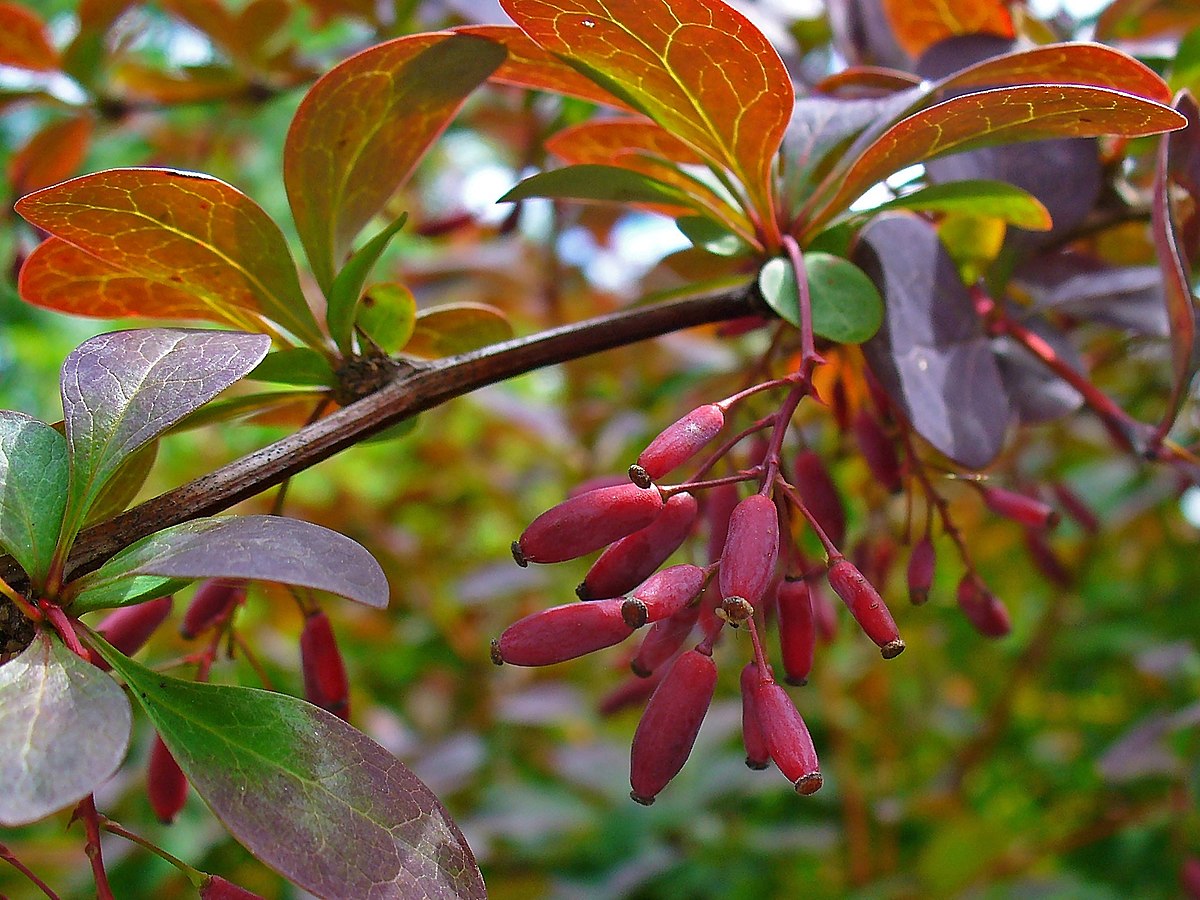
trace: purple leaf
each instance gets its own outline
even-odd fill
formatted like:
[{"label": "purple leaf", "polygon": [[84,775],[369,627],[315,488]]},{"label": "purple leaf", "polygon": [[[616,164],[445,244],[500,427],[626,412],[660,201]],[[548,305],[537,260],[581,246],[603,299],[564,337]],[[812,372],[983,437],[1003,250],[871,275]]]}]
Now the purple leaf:
[{"label": "purple leaf", "polygon": [[435,795],[390,753],[339,718],[295,697],[256,689],[183,681],[151,671],[97,640],[99,652],[127,682],[191,784],[230,831],[255,856],[304,889],[323,897],[472,900],[486,896],[482,878],[463,836]]},{"label": "purple leaf", "polygon": [[1157,266],[1112,266],[1084,254],[1068,251],[1034,257],[1014,272],[1013,282],[1032,299],[1034,308],[1064,313],[1074,318],[1095,321],[1132,332],[1157,337],[1166,337],[1169,333],[1161,274]]},{"label": "purple leaf", "polygon": [[0,411],[0,546],[14,557],[30,577],[35,586],[40,587],[45,579],[58,536],[67,494],[68,470],[66,445],[61,434],[45,423],[18,412]]},{"label": "purple leaf", "polygon": [[71,459],[71,481],[62,535],[68,540],[74,536],[104,485],[127,456],[188,415],[253,369],[264,357],[271,343],[267,335],[179,329],[147,329],[102,334],[77,347],[67,358],[61,370],[61,389],[67,441]]},{"label": "purple leaf", "polygon": [[[1076,389],[1051,371],[1039,360],[1017,342],[1007,337],[998,337],[991,341],[1005,389],[1022,424],[1035,424],[1060,418],[1078,409],[1083,403],[1083,397]],[[1082,373],[1084,369],[1083,359],[1063,334],[1040,317],[1030,317],[1021,323],[1041,338],[1069,365]]]},{"label": "purple leaf", "polygon": [[875,219],[863,229],[856,261],[870,275],[885,298],[886,311],[883,329],[862,347],[874,373],[919,434],[939,451],[967,468],[980,469],[998,454],[1013,413],[989,342],[952,261],[941,244],[932,225],[913,215],[889,213]]},{"label": "purple leaf", "polygon": [[22,654],[0,667],[0,786],[0,825],[10,827],[28,824],[80,801],[116,771],[125,755],[131,728],[131,709],[123,692],[111,678],[73,653],[58,640],[42,632]]},{"label": "purple leaf", "polygon": [[385,575],[376,560],[358,543],[330,529],[297,519],[264,515],[203,518],[177,525],[135,543],[71,585],[73,613],[133,603],[171,590],[181,581],[220,577],[270,581],[327,591],[380,609],[387,606],[389,590]]}]

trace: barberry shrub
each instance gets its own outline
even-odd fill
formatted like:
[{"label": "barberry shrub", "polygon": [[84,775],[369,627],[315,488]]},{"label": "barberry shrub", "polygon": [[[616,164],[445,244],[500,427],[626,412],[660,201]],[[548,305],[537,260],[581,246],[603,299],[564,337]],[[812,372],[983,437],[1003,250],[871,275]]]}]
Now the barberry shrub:
[{"label": "barberry shrub", "polygon": [[[20,300],[55,313],[166,323],[91,336],[67,355],[59,379],[62,418],[0,411],[0,818],[18,830],[71,810],[98,897],[122,896],[109,841],[121,837],[160,857],[204,897],[254,896],[214,859],[178,859],[173,839],[137,834],[112,810],[114,774],[137,768],[152,817],[178,830],[199,798],[245,851],[289,882],[320,897],[483,897],[476,852],[439,798],[392,752],[404,745],[394,713],[362,715],[356,694],[390,693],[389,674],[412,690],[398,706],[418,720],[450,695],[606,650],[631,671],[599,705],[609,715],[635,705],[625,790],[637,804],[702,802],[672,783],[739,697],[727,741],[751,769],[777,769],[791,809],[841,802],[847,824],[847,884],[865,884],[876,873],[864,835],[879,829],[895,868],[895,813],[871,813],[847,735],[880,715],[882,683],[916,683],[939,643],[1025,640],[1019,666],[1038,664],[1066,614],[1054,603],[1036,623],[1030,604],[995,585],[994,535],[1026,556],[1041,585],[1064,594],[1102,521],[1069,471],[1076,457],[1147,466],[1182,487],[1200,475],[1188,390],[1197,364],[1192,266],[1200,246],[1196,33],[1145,62],[1102,42],[1079,42],[999,0],[830,5],[829,31],[794,28],[795,47],[724,0],[500,0],[511,23],[477,22],[460,9],[313,0],[309,16],[355,46],[323,66],[309,62],[306,24],[284,4],[171,1],[157,6],[82,4],[71,27],[0,2],[0,64],[25,74],[4,97],[47,116],[8,166],[19,215],[11,244]],[[447,416],[402,442],[415,415],[497,382],[688,328],[717,325],[703,335],[714,364],[624,357],[667,413],[604,429],[587,392],[623,370],[563,375],[573,413],[518,477],[482,479],[457,473],[497,439]],[[258,197],[200,170],[170,114],[199,101],[267,117],[289,91],[299,98],[275,163],[282,184]],[[640,302],[616,304],[587,269],[565,278],[571,242],[616,243],[623,222],[672,221],[687,244],[639,281]],[[416,599],[461,558],[463,534],[479,540],[492,586],[505,546],[521,568],[522,614],[467,615]],[[545,503],[442,535],[422,489],[393,487],[406,477],[472,506],[470,514],[590,452],[605,462]],[[143,502],[160,447],[283,426],[286,436]],[[287,495],[292,478],[346,448],[365,443],[410,465],[385,464],[385,488],[351,474],[350,502]],[[453,652],[400,663],[409,645],[358,641],[372,627],[323,595],[354,601],[378,617],[394,595],[437,628]],[[504,219],[439,200],[482,153],[500,145],[512,170]],[[205,37],[215,62],[161,70],[136,56],[138,17]],[[944,809],[965,807],[965,776],[996,745],[1017,701],[1004,699],[937,780]],[[1137,2],[1116,2],[1094,25],[1098,38],[1173,37],[1200,22],[1167,3],[1144,28]],[[533,443],[539,386],[525,386],[479,411],[490,427]],[[157,144],[146,159],[71,177],[132,130]],[[1016,852],[925,887],[938,894],[1017,868]],[[56,895],[24,853],[0,848],[25,889]],[[352,531],[385,558],[422,547],[393,581],[367,548],[309,517]],[[292,668],[279,664],[278,603],[293,608]],[[881,767],[919,774],[883,737]],[[220,515],[278,484],[270,506]],[[390,540],[372,498],[407,523]],[[1173,853],[1196,844],[1195,822],[1172,833]],[[1195,721],[1186,709],[1157,729],[1160,737]],[[1121,826],[1153,816],[1139,808],[1107,818]],[[149,747],[126,764],[134,733]],[[1100,766],[1136,766],[1114,750]],[[1177,860],[1187,885],[1195,856]]]}]

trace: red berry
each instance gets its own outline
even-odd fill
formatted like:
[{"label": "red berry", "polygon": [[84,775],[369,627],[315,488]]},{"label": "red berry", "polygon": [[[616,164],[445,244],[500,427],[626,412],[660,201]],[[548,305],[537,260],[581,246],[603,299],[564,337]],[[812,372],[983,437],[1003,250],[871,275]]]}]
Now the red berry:
[{"label": "red berry", "polygon": [[[173,601],[171,595],[117,609],[110,613],[96,626],[96,630],[114,647],[127,656],[131,656],[143,646],[171,612]],[[110,668],[104,660],[97,657],[94,664],[107,672]]]},{"label": "red berry", "polygon": [[878,592],[854,565],[844,558],[836,560],[830,568],[827,575],[830,585],[846,605],[863,630],[880,648],[885,659],[893,658],[901,653],[905,647],[891,614]]},{"label": "red berry", "polygon": [[706,572],[698,566],[683,564],[667,568],[652,576],[632,592],[627,600],[637,600],[645,610],[648,622],[656,622],[674,615],[698,597],[704,586]]},{"label": "red berry", "polygon": [[708,531],[707,558],[708,562],[715,562],[719,559],[724,548],[731,514],[740,501],[737,485],[730,483],[717,486],[707,492],[704,510]]},{"label": "red berry", "polygon": [[246,595],[246,586],[244,581],[236,579],[207,579],[200,584],[192,598],[184,615],[180,630],[181,635],[185,638],[192,639],[204,632],[223,623],[236,605],[244,602]]},{"label": "red berry", "polygon": [[650,805],[656,796],[681,769],[690,753],[715,691],[717,671],[712,657],[693,648],[676,659],[651,697],[636,730],[631,747],[631,798],[644,805]]},{"label": "red berry", "polygon": [[760,679],[754,690],[754,707],[769,755],[781,771],[793,784],[797,792],[805,795],[813,793],[821,787],[823,782],[815,749],[809,732],[802,718],[784,689],[772,680],[766,681]]},{"label": "red berry", "polygon": [[650,697],[660,682],[666,669],[661,667],[648,677],[644,678],[633,675],[629,676],[600,700],[598,710],[601,715],[607,716],[615,714],[631,706],[642,704]]},{"label": "red berry", "polygon": [[836,636],[838,628],[837,608],[824,589],[819,583],[814,582],[808,584],[817,636],[822,641],[827,644],[831,643]]},{"label": "red berry", "polygon": [[626,482],[619,486],[598,488],[571,498],[541,514],[526,529],[512,548],[514,557],[521,566],[529,562],[550,563],[572,559],[594,551],[649,525],[659,514],[663,507],[662,496],[656,488],[643,489]]},{"label": "red berry", "polygon": [[1180,883],[1186,897],[1192,900],[1200,900],[1200,857],[1190,856],[1185,859],[1180,868],[1179,877]]},{"label": "red berry", "polygon": [[985,637],[1000,638],[1011,632],[1011,620],[1004,604],[975,577],[968,573],[959,583],[957,591],[957,601],[960,608],[974,629]]},{"label": "red berry", "polygon": [[878,420],[865,409],[859,411],[853,422],[853,429],[860,452],[876,481],[892,494],[899,493],[902,488],[902,482],[900,465],[892,439],[887,434]]},{"label": "red berry", "polygon": [[634,630],[622,617],[622,606],[626,598],[613,598],[586,603],[571,603],[534,613],[510,625],[492,645],[492,660],[498,664],[507,663],[520,666],[544,666],[566,661],[616,644],[628,637]]},{"label": "red berry", "polygon": [[742,723],[743,741],[746,751],[745,763],[750,769],[761,770],[767,768],[771,760],[758,719],[754,701],[757,684],[760,680],[759,670],[756,662],[751,661],[743,668],[740,679],[740,685],[742,701]]},{"label": "red berry", "polygon": [[907,583],[910,601],[916,606],[927,602],[934,575],[936,560],[935,548],[927,535],[915,544],[910,555],[907,572]]},{"label": "red berry", "polygon": [[341,654],[328,618],[323,611],[318,611],[306,617],[300,640],[301,659],[306,699],[315,705],[335,714],[344,720],[349,720],[349,685]]},{"label": "red berry", "polygon": [[839,545],[844,541],[846,527],[845,512],[840,494],[820,456],[812,450],[804,450],[797,455],[794,464],[794,483],[805,506],[816,519],[827,536],[834,545]]},{"label": "red berry", "polygon": [[1045,529],[1053,527],[1059,520],[1059,514],[1049,506],[1033,497],[996,487],[984,486],[981,490],[985,504],[995,513],[1018,523],[1028,528]]},{"label": "red berry", "polygon": [[686,607],[668,618],[654,623],[648,630],[637,652],[629,665],[636,676],[644,678],[650,677],[680,649],[692,631],[700,614],[699,604]]},{"label": "red berry", "polygon": [[724,425],[724,411],[716,404],[709,404],[693,410],[660,433],[638,457],[637,464],[651,479],[657,480],[672,471],[697,453],[720,432]]},{"label": "red berry", "polygon": [[1061,483],[1057,483],[1053,485],[1055,497],[1062,509],[1082,528],[1090,534],[1096,534],[1100,529],[1100,519],[1088,504],[1066,485]]},{"label": "red berry", "polygon": [[787,683],[795,685],[804,685],[812,669],[816,632],[816,628],[809,588],[805,581],[801,580],[785,580],[780,586],[777,597],[778,628],[783,666]]},{"label": "red berry", "polygon": [[188,790],[188,784],[182,771],[160,737],[156,735],[151,751],[148,766],[148,795],[153,810],[157,818],[166,825],[172,823],[186,802]]},{"label": "red berry", "polygon": [[201,900],[265,900],[262,896],[241,887],[217,875],[210,875],[201,885],[199,895]]},{"label": "red berry", "polygon": [[728,531],[720,562],[719,583],[722,598],[740,596],[753,606],[760,603],[773,576],[779,549],[779,522],[777,510],[771,498],[761,494],[754,494],[739,503],[730,517]]},{"label": "red berry", "polygon": [[1043,530],[1026,528],[1024,534],[1026,546],[1031,558],[1039,572],[1052,583],[1063,588],[1069,588],[1073,583],[1074,579],[1071,573],[1050,544]]},{"label": "red berry", "polygon": [[698,514],[698,503],[692,495],[685,492],[671,496],[665,503],[662,510],[652,523],[610,545],[595,562],[576,591],[580,598],[585,600],[614,597],[627,593],[655,572],[682,544],[692,529]]}]

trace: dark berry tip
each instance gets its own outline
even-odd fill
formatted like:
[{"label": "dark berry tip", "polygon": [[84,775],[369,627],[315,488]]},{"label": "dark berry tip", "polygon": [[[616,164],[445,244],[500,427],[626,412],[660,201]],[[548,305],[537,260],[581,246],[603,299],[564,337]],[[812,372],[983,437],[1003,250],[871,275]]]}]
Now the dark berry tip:
[{"label": "dark berry tip", "polygon": [[906,646],[905,642],[898,638],[885,644],[881,648],[881,654],[884,659],[892,659],[898,656],[905,650]]},{"label": "dark berry tip", "polygon": [[652,671],[646,668],[636,660],[633,660],[630,664],[630,669],[634,675],[640,678],[648,678],[652,675]]},{"label": "dark berry tip", "polygon": [[583,581],[578,584],[575,589],[575,593],[579,600],[586,601],[596,599],[588,589],[586,581]]},{"label": "dark berry tip", "polygon": [[655,797],[644,797],[640,795],[635,791],[631,791],[630,794],[631,799],[637,803],[644,806],[651,806],[655,801]]},{"label": "dark berry tip", "polygon": [[621,607],[621,615],[626,625],[633,629],[639,628],[647,623],[649,616],[647,608],[644,602],[636,598],[626,598]]},{"label": "dark berry tip", "polygon": [[803,776],[795,781],[795,789],[798,794],[805,795],[811,795],[821,788],[823,784],[823,778],[820,772],[818,771]]},{"label": "dark berry tip", "polygon": [[498,666],[503,665],[505,661],[500,649],[500,644],[498,639],[491,640],[490,649],[490,656],[493,663]]},{"label": "dark berry tip", "polygon": [[769,766],[769,762],[762,760],[755,760],[748,756],[745,759],[745,764],[750,770],[761,771],[767,769]]},{"label": "dark berry tip", "polygon": [[784,680],[788,685],[796,687],[802,687],[807,685],[808,679],[804,677],[797,677],[787,676]]},{"label": "dark berry tip", "polygon": [[523,568],[528,566],[528,560],[521,548],[519,541],[512,541],[511,548],[512,555],[517,565]]},{"label": "dark berry tip", "polygon": [[912,605],[919,606],[923,605],[929,600],[929,592],[925,590],[911,590],[909,593],[909,598]]},{"label": "dark berry tip", "polygon": [[635,464],[630,466],[628,473],[630,479],[638,488],[647,489],[652,485],[652,479],[646,469],[639,465]]}]

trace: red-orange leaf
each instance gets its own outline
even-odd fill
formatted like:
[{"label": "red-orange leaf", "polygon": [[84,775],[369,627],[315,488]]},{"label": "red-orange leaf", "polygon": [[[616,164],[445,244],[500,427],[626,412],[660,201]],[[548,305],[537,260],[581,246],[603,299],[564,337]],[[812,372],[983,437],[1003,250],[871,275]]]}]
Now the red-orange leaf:
[{"label": "red-orange leaf", "polygon": [[454,29],[455,33],[469,34],[486,38],[504,46],[508,53],[506,60],[490,76],[490,81],[527,88],[563,94],[622,109],[629,109],[627,104],[536,44],[520,29],[512,26],[490,25],[470,25]]},{"label": "red-orange leaf", "polygon": [[38,71],[52,70],[58,67],[59,58],[43,22],[36,14],[20,3],[0,2],[0,64]]},{"label": "red-orange leaf", "polygon": [[915,58],[931,45],[949,37],[967,34],[984,33],[1005,37],[1013,37],[1013,23],[1003,0],[897,0],[882,0],[883,10],[891,25],[896,40],[905,51]]},{"label": "red-orange leaf", "polygon": [[1100,15],[1096,24],[1095,35],[1098,40],[1119,40],[1142,39],[1166,35],[1179,35],[1200,25],[1200,10],[1193,0],[1114,0]]},{"label": "red-orange leaf", "polygon": [[[16,210],[30,222],[99,259],[110,268],[152,284],[153,288],[126,282],[121,290],[130,297],[141,291],[161,292],[166,309],[178,307],[180,290],[195,296],[197,303],[215,311],[227,306],[253,310],[275,321],[312,345],[320,345],[324,340],[303,297],[292,259],[281,231],[260,207],[234,187],[208,176],[163,169],[116,169],[77,178],[26,196],[16,204]],[[93,267],[83,280],[95,284],[100,273]],[[51,258],[62,259],[61,250],[47,251]]]},{"label": "red-orange leaf", "polygon": [[14,154],[9,163],[9,180],[15,194],[19,196],[69,178],[82,163],[87,152],[92,132],[92,119],[87,114],[51,123],[37,132],[21,150]]},{"label": "red-orange leaf", "polygon": [[934,157],[989,145],[1065,137],[1089,137],[1110,134],[1140,136],[1175,130],[1186,125],[1186,119],[1168,106],[1113,90],[1071,85],[1026,85],[962,95],[931,107],[898,122],[867,147],[837,180],[832,195],[820,205],[818,212],[803,223],[805,236],[815,233],[829,218],[843,210],[870,187],[896,171]]},{"label": "red-orange leaf", "polygon": [[502,7],[533,40],[548,51],[560,55],[712,161],[738,175],[768,228],[773,216],[768,190],[773,162],[792,111],[794,97],[789,76],[776,51],[754,24],[720,0],[677,0],[651,3],[635,0],[502,0]]},{"label": "red-orange leaf", "polygon": [[504,60],[505,50],[489,40],[464,34],[432,33],[404,37],[373,47],[344,61],[319,80],[302,101],[288,133],[284,156],[284,178],[296,225],[318,282],[327,292],[356,235],[407,179],[420,158],[453,118],[465,98]]}]

